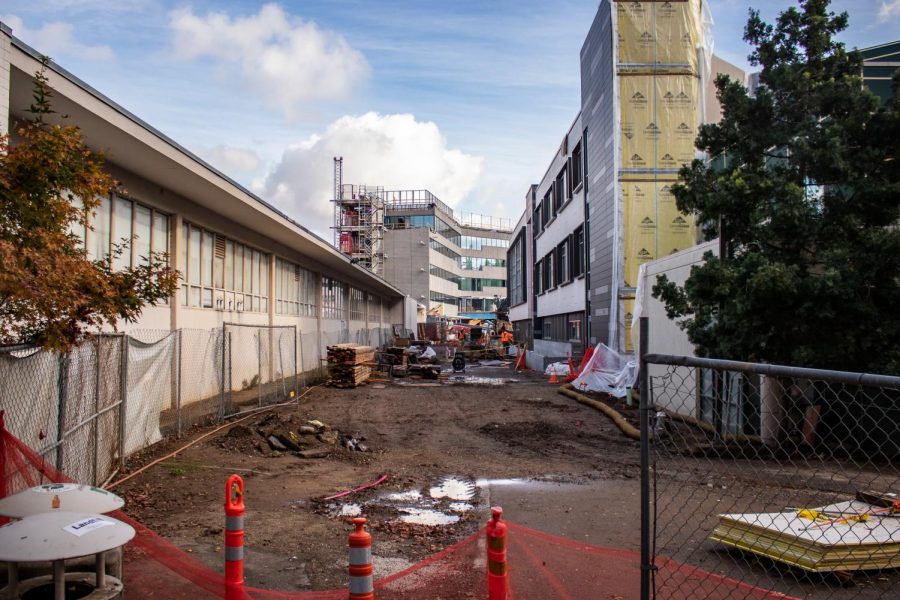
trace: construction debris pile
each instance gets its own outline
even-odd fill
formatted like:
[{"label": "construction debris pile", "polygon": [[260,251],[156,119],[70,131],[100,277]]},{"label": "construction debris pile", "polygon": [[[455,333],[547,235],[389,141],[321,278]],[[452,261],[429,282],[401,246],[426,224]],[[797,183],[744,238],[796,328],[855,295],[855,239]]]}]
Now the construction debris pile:
[{"label": "construction debris pile", "polygon": [[250,452],[255,451],[265,456],[273,457],[289,454],[305,459],[324,458],[341,447],[351,451],[368,452],[369,448],[365,442],[366,438],[357,433],[349,434],[338,430],[318,420],[305,420],[301,419],[296,422],[293,417],[286,417],[274,412],[259,422],[254,429],[239,424],[231,428],[219,444],[223,449],[240,452]]},{"label": "construction debris pile", "polygon": [[329,378],[328,384],[340,388],[354,388],[365,382],[370,376],[375,365],[375,351],[374,347],[352,344],[339,344],[327,347],[327,355]]}]

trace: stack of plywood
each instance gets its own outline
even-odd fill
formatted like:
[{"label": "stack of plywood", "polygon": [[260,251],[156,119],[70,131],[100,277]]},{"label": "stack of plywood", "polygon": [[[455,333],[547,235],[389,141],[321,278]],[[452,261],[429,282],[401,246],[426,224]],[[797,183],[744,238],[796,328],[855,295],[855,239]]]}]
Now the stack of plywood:
[{"label": "stack of plywood", "polygon": [[336,387],[347,388],[356,387],[367,380],[372,372],[375,356],[374,347],[351,344],[339,344],[327,347],[327,358],[329,365],[329,384]]},{"label": "stack of plywood", "polygon": [[[857,500],[852,500],[803,511],[792,510],[784,512],[727,514],[719,515],[719,522],[710,536],[712,540],[760,555],[813,572],[842,572],[860,570],[900,568],[900,515],[881,507]],[[807,518],[811,512],[820,515],[818,519]]]}]

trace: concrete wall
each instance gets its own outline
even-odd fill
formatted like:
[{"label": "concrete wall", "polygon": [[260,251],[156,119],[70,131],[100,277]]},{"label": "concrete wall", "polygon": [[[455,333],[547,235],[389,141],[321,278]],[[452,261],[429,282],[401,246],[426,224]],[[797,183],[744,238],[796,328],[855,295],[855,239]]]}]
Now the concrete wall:
[{"label": "concrete wall", "polygon": [[425,228],[386,230],[383,243],[385,256],[384,267],[384,278],[402,291],[417,301],[427,305],[430,297],[429,293],[431,285],[429,271],[430,254],[429,243],[429,230]]}]

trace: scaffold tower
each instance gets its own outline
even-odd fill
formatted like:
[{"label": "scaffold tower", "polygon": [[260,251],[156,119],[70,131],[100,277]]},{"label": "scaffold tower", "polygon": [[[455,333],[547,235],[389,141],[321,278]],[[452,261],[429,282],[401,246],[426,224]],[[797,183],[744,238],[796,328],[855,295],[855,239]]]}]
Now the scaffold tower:
[{"label": "scaffold tower", "polygon": [[334,246],[355,262],[377,274],[382,274],[384,257],[383,248],[384,226],[384,187],[378,186],[343,184],[343,157],[334,157],[334,193],[332,201],[334,205]]}]

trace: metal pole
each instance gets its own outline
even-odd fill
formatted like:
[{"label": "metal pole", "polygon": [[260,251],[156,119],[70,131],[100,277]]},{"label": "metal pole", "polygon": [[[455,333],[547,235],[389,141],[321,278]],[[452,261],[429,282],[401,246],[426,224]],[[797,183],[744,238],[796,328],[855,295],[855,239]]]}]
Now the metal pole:
[{"label": "metal pole", "polygon": [[95,382],[94,398],[93,447],[93,464],[92,462],[93,483],[95,486],[100,485],[98,469],[99,439],[99,424],[100,419],[99,415],[100,407],[100,367],[102,343],[102,338],[98,335],[96,338],[95,361]]},{"label": "metal pole", "polygon": [[182,433],[182,389],[181,385],[182,373],[182,329],[177,329],[178,334],[176,340],[177,346],[176,350],[177,354],[176,373],[175,371],[176,383],[176,403],[177,435],[180,437]]},{"label": "metal pole", "polygon": [[649,420],[652,403],[650,397],[648,366],[645,357],[648,352],[649,324],[647,317],[640,317],[640,348],[641,352],[640,363],[640,453],[641,475],[640,485],[641,527],[641,541],[640,545],[641,561],[640,588],[640,600],[647,600],[651,599],[651,572],[653,568],[650,553],[651,548],[650,497],[650,433]]},{"label": "metal pole", "polygon": [[262,388],[263,384],[262,379],[262,330],[258,329],[257,335],[258,361],[258,406],[262,406]]},{"label": "metal pole", "polygon": [[58,411],[57,434],[56,461],[56,468],[62,472],[64,469],[64,438],[66,418],[68,383],[69,353],[60,353],[58,360]]},{"label": "metal pole", "polygon": [[122,337],[122,350],[120,380],[121,390],[121,398],[119,412],[119,465],[122,470],[125,466],[125,451],[128,389],[128,355],[129,353],[128,336],[123,334]]},{"label": "metal pole", "polygon": [[226,326],[224,323],[222,327],[221,342],[222,347],[221,356],[221,375],[219,415],[219,422],[223,422],[225,414],[225,393],[226,351]]}]

